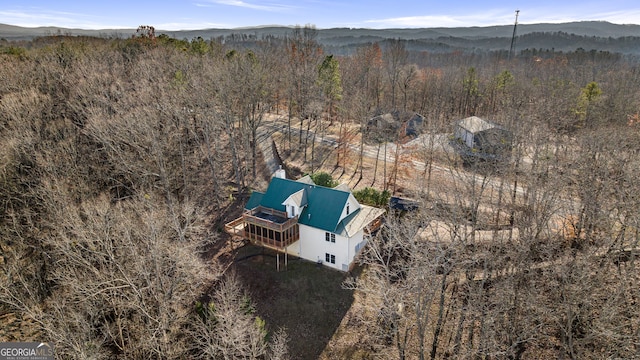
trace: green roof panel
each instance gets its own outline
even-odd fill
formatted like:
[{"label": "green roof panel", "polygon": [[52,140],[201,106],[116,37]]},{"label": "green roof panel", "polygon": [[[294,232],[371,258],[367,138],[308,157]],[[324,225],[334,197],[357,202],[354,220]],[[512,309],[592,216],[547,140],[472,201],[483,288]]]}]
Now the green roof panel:
[{"label": "green roof panel", "polygon": [[308,204],[300,215],[299,219],[299,223],[330,232],[336,232],[343,209],[349,197],[349,193],[344,191],[318,186],[314,186],[308,193]]},{"label": "green roof panel", "polygon": [[290,195],[310,186],[310,185],[287,179],[277,178],[272,178],[268,188],[263,197],[260,203],[263,207],[274,209],[280,211],[286,211],[285,207],[283,203]]},{"label": "green roof panel", "polygon": [[264,193],[256,191],[253,191],[251,195],[245,206],[245,210],[250,210],[255,208],[260,205],[262,199],[264,195]]},{"label": "green roof panel", "polygon": [[305,189],[307,203],[299,217],[298,223],[331,232],[336,232],[342,211],[349,197],[349,192],[295,181],[294,180],[277,178],[273,177],[267,190],[261,199],[259,204],[265,207],[281,211],[286,211],[285,206],[281,204],[291,195],[303,189]]}]

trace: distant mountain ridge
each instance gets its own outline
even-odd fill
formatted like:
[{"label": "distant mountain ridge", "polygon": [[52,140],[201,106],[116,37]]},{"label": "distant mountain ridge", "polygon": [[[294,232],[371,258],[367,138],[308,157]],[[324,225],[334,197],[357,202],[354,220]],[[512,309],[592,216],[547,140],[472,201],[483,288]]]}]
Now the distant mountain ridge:
[{"label": "distant mountain ridge", "polygon": [[[474,48],[484,50],[507,50],[510,42],[502,40],[511,38],[513,31],[513,25],[498,25],[500,26],[446,28],[442,27],[426,28],[391,28],[387,29],[343,28],[318,29],[318,41],[322,44],[340,50],[367,43],[380,42],[390,39],[400,39],[412,41],[414,48],[428,50],[436,48],[455,50]],[[581,21],[583,22],[524,24],[518,24],[517,30],[519,49],[527,48],[527,44],[522,42],[528,38],[533,45],[560,50],[572,50],[571,43],[581,43],[580,47],[587,50],[596,49],[616,52],[640,54],[640,25],[631,24],[623,25],[602,21]],[[200,36],[205,39],[230,37],[235,36],[240,38],[261,39],[268,37],[283,38],[291,33],[293,27],[281,26],[263,26],[231,29],[209,29],[172,31],[156,29],[156,35],[164,34],[177,39],[192,39]],[[129,37],[136,33],[136,29],[108,29],[94,30],[47,27],[29,28],[0,24],[0,38],[11,41],[28,40],[38,37],[56,34],[78,36],[113,37]],[[573,38],[567,41],[561,41],[562,46],[555,46],[551,42],[558,41],[550,38],[547,45],[541,35],[549,36],[566,34]],[[617,39],[625,39],[625,45],[618,50]],[[609,44],[601,48],[604,43]]]}]

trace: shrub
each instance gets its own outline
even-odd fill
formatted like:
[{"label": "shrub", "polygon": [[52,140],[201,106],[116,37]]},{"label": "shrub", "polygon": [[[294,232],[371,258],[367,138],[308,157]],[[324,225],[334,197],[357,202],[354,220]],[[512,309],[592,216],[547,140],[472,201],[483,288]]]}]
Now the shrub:
[{"label": "shrub", "polygon": [[391,195],[389,191],[385,190],[381,192],[381,191],[369,187],[365,187],[364,189],[353,192],[354,197],[361,203],[368,205],[377,206],[386,206],[388,203]]},{"label": "shrub", "polygon": [[338,182],[334,180],[333,179],[331,175],[325,172],[319,172],[315,173],[310,175],[310,176],[313,181],[316,185],[332,188],[338,185]]}]

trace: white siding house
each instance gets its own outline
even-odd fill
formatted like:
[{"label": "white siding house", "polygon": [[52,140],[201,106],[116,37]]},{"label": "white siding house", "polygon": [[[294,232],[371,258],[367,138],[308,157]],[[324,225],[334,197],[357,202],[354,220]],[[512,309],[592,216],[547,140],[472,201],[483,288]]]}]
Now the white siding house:
[{"label": "white siding house", "polygon": [[347,187],[328,188],[316,185],[307,177],[296,181],[277,176],[272,179],[265,193],[254,192],[245,207],[245,211],[242,217],[226,225],[226,229],[230,234],[248,239],[255,244],[273,249],[286,254],[292,255],[342,271],[347,271],[352,267],[355,258],[365,245],[368,233],[379,225],[380,219],[385,210],[360,204]]}]

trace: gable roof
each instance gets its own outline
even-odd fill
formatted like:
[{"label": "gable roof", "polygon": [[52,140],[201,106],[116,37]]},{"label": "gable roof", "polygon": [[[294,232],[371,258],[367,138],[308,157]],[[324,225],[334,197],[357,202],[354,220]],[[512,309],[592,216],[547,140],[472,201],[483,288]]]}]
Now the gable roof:
[{"label": "gable roof", "polygon": [[351,191],[350,187],[346,184],[345,183],[341,183],[335,187],[333,189],[340,190],[348,192],[352,192]]},{"label": "gable roof", "polygon": [[472,133],[476,133],[494,128],[498,128],[503,129],[499,125],[483,119],[476,116],[472,116],[461,120],[457,124],[458,126]]},{"label": "gable roof", "polygon": [[289,200],[293,202],[296,206],[301,208],[307,205],[307,192],[304,188],[290,195],[285,201]]},{"label": "gable roof", "polygon": [[308,187],[309,185],[291,180],[274,177],[272,178],[270,183],[260,202],[263,207],[269,208],[284,212],[286,209],[283,203],[293,194]]},{"label": "gable roof", "polygon": [[[300,194],[301,200],[306,196],[306,205],[298,219],[298,223],[331,232],[336,232],[345,205],[349,198],[350,192],[339,190],[287,179],[273,177],[266,192],[261,196],[258,204],[264,207],[286,212],[286,208],[283,204],[289,197],[303,190],[304,196]],[[259,195],[251,195],[250,202],[256,202]],[[249,210],[249,201],[245,207]]]},{"label": "gable roof", "polygon": [[260,205],[261,200],[264,195],[264,193],[256,191],[253,191],[251,195],[245,206],[245,210],[250,210],[255,208]]},{"label": "gable roof", "polygon": [[355,211],[344,219],[340,223],[335,232],[350,237],[354,236],[359,231],[366,227],[377,218],[384,214],[385,210],[367,205],[361,205],[361,208]]},{"label": "gable roof", "polygon": [[310,175],[306,175],[301,178],[295,181],[312,185],[316,185],[315,184],[311,178]]},{"label": "gable roof", "polygon": [[344,191],[318,186],[314,186],[308,189],[308,205],[301,214],[299,218],[299,223],[327,231],[332,232],[336,232],[343,209],[349,197],[349,193]]}]

